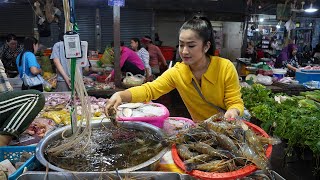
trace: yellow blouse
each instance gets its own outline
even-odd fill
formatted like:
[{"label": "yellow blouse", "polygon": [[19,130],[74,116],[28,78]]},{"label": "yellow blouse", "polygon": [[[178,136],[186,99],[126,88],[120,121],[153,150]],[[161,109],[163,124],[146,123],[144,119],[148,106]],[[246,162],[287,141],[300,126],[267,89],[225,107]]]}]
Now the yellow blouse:
[{"label": "yellow blouse", "polygon": [[[193,79],[197,82],[190,69],[190,67],[182,62],[183,63],[176,63],[176,65],[166,71],[154,81],[146,83],[141,86],[135,87],[129,89],[132,95],[132,102],[147,102],[158,98],[176,88],[178,91],[190,114],[193,120],[197,122],[204,120],[219,112],[202,99],[193,85],[191,80]],[[206,100],[226,110],[233,108],[238,109],[242,115],[243,114],[244,106],[240,91],[241,89],[239,82],[237,73],[235,68],[231,61],[217,56],[212,56],[208,69],[203,75],[201,79],[201,86],[197,83],[198,86]]]}]

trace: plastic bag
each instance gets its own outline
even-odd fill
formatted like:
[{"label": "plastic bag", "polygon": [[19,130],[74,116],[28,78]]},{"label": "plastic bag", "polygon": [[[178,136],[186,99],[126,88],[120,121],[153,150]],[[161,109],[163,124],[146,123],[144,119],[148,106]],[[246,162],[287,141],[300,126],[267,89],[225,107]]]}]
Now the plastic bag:
[{"label": "plastic bag", "polygon": [[145,77],[144,76],[140,74],[134,75],[130,72],[126,72],[126,76],[123,80],[123,84],[127,87],[129,87],[138,86],[143,84],[145,80]]},{"label": "plastic bag", "polygon": [[310,89],[320,89],[320,81],[309,81],[304,83],[303,82],[303,86],[304,86]]},{"label": "plastic bag", "polygon": [[48,81],[44,80],[43,84],[43,88],[45,92],[49,92],[52,91],[52,87],[50,83]]},{"label": "plastic bag", "polygon": [[56,88],[57,82],[57,74],[52,73],[48,72],[44,72],[43,77],[45,81],[51,85],[51,88]]},{"label": "plastic bag", "polygon": [[260,74],[258,74],[257,77],[257,83],[259,83],[265,85],[271,85],[273,83],[272,78],[273,77],[268,76],[264,76]]}]

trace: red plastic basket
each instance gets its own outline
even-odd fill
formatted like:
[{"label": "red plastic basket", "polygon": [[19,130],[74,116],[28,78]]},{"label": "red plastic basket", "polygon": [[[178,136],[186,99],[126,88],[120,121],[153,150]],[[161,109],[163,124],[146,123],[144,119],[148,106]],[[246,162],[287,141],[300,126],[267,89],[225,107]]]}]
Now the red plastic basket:
[{"label": "red plastic basket", "polygon": [[[194,170],[190,172],[187,172],[183,162],[180,158],[175,145],[173,145],[172,148],[172,156],[174,161],[176,165],[190,175],[195,177],[197,178],[209,180],[228,180],[235,179],[247,176],[251,174],[257,170],[257,169],[256,165],[248,165],[238,170],[230,172],[223,173],[203,172],[205,171]],[[245,121],[244,121],[252,130],[260,134],[264,137],[269,137],[269,135],[263,130],[259,127],[249,122]],[[267,158],[270,158],[272,151],[272,145],[268,145],[267,149],[266,150],[266,154]]]},{"label": "red plastic basket", "polygon": [[173,47],[165,46],[160,46],[159,48],[161,51],[166,61],[167,60],[173,60],[174,56],[174,49]]}]

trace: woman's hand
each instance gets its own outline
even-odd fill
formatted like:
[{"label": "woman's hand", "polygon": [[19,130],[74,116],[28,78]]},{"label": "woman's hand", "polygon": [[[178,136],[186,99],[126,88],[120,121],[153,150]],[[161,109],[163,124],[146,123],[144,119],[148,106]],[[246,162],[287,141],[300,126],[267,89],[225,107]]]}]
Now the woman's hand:
[{"label": "woman's hand", "polygon": [[65,79],[65,81],[69,88],[71,89],[71,81],[69,77]]},{"label": "woman's hand", "polygon": [[234,118],[238,117],[240,113],[238,109],[233,108],[228,110],[227,111],[224,115],[225,118],[227,119]]},{"label": "woman's hand", "polygon": [[116,94],[115,92],[107,102],[106,106],[105,107],[105,114],[108,115],[108,109],[112,108],[117,109],[118,106],[122,103],[122,99],[120,93],[121,92],[116,92]]},{"label": "woman's hand", "polygon": [[36,76],[37,75],[42,73],[42,70],[41,69],[34,66],[30,67],[30,72],[34,75]]}]

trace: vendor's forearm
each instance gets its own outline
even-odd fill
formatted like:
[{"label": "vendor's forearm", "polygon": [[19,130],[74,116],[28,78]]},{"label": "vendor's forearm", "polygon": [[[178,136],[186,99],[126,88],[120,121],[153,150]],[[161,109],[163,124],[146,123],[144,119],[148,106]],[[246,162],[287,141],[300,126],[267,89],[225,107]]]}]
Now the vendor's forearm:
[{"label": "vendor's forearm", "polygon": [[287,65],[288,69],[295,71],[297,71],[297,68],[293,67],[293,66],[289,64]]},{"label": "vendor's forearm", "polygon": [[59,59],[55,59],[53,60],[56,67],[58,71],[61,75],[66,82],[69,78],[69,77],[64,70],[61,64]]},{"label": "vendor's forearm", "polygon": [[39,68],[35,67],[31,67],[30,70],[33,75],[37,75],[42,73],[42,70]]},{"label": "vendor's forearm", "polygon": [[132,95],[130,91],[128,90],[123,91],[119,92],[120,96],[121,96],[122,102],[131,102],[132,100]]},{"label": "vendor's forearm", "polygon": [[146,74],[148,78],[151,74],[150,69],[148,68],[146,68]]}]

